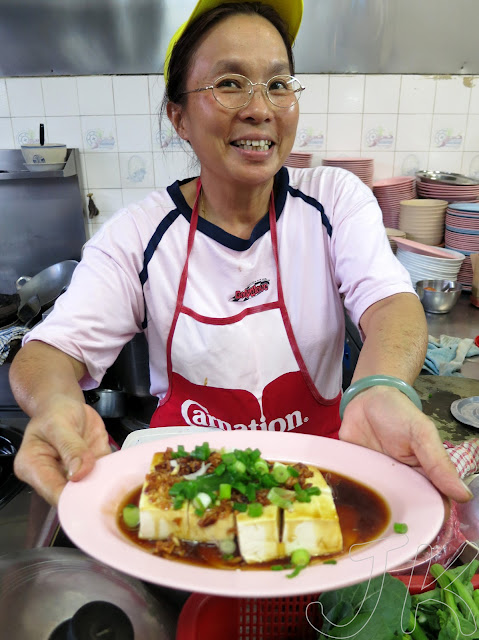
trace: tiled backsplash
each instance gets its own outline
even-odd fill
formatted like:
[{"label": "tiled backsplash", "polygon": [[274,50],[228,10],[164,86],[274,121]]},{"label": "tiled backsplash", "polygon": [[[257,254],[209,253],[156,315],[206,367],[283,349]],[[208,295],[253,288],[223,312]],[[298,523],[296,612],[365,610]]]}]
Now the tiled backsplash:
[{"label": "tiled backsplash", "polygon": [[[176,179],[199,173],[194,156],[187,153],[169,123],[165,123],[160,132],[158,112],[164,90],[163,75],[36,78],[0,78],[0,148],[17,148],[24,142],[38,142],[39,122],[45,123],[46,142],[61,142],[80,149],[85,196],[90,191],[101,214],[90,223],[90,233],[122,206],[139,199],[154,188],[166,186]],[[294,150],[313,151],[313,164],[318,165],[325,156],[348,155],[374,158],[375,179],[412,173],[423,168],[456,172],[479,178],[479,76],[347,75],[298,75],[306,88],[300,101],[300,119]]]}]

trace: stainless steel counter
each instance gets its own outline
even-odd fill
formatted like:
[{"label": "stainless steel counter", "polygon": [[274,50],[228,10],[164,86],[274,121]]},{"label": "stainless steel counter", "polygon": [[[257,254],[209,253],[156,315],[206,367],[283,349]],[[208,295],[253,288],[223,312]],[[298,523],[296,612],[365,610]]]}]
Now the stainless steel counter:
[{"label": "stainless steel counter", "polygon": [[[470,293],[462,293],[458,302],[452,310],[446,314],[438,314],[426,313],[429,334],[437,339],[442,334],[460,338],[474,338],[479,335],[479,308],[470,303]],[[465,377],[479,379],[479,355],[473,358],[469,358],[465,360],[460,372]]]}]

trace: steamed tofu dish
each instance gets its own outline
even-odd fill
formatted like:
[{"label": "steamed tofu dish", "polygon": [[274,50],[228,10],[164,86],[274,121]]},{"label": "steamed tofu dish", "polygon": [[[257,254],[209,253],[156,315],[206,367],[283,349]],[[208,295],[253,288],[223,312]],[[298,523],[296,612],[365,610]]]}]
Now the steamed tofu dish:
[{"label": "steamed tofu dish", "polygon": [[265,460],[257,450],[212,451],[207,442],[188,453],[181,445],[175,450],[155,453],[141,491],[139,502],[139,538],[168,545],[170,552],[195,543],[204,543],[217,546],[222,554],[240,559],[247,564],[265,563],[298,555],[325,556],[340,552],[344,545],[338,516],[331,489],[318,468],[299,463],[290,464]]}]

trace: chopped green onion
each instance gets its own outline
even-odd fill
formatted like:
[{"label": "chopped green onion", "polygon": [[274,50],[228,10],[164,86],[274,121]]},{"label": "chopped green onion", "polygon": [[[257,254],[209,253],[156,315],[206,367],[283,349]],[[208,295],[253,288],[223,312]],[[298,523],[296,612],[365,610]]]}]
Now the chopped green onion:
[{"label": "chopped green onion", "polygon": [[266,488],[278,487],[277,486],[278,484],[271,474],[267,473],[267,474],[262,475],[260,479],[261,485]]},{"label": "chopped green onion", "polygon": [[193,480],[194,481],[185,481],[184,484],[183,494],[187,500],[193,500],[197,494],[198,492],[198,484],[197,482]]},{"label": "chopped green onion", "polygon": [[240,512],[246,512],[247,510],[247,504],[235,502],[233,504],[233,509]]},{"label": "chopped green onion", "polygon": [[200,518],[204,515],[205,509],[204,509],[199,508],[195,509],[195,514]]},{"label": "chopped green onion", "polygon": [[314,487],[309,487],[305,489],[306,493],[310,496],[315,495],[321,495],[321,490],[318,488],[320,487],[312,486]]},{"label": "chopped green onion", "polygon": [[219,476],[223,474],[226,470],[226,466],[224,463],[220,463],[216,468],[214,471],[215,474]]},{"label": "chopped green onion", "polygon": [[309,563],[311,558],[311,555],[306,549],[300,548],[293,551],[291,555],[291,562],[296,566],[305,566]]},{"label": "chopped green onion", "polygon": [[294,467],[290,466],[287,467],[290,476],[295,477],[299,477],[300,474],[299,473]]},{"label": "chopped green onion", "polygon": [[234,486],[232,487],[241,493],[241,494],[245,495],[246,493],[246,486],[244,483],[240,482],[234,482],[232,486]]},{"label": "chopped green onion", "polygon": [[211,453],[210,448],[208,442],[205,442],[201,445],[197,445],[190,455],[194,458],[204,461],[207,460]]},{"label": "chopped green onion", "polygon": [[246,498],[247,496],[249,502],[255,502],[256,500],[256,491],[257,487],[255,484],[251,483],[247,485],[246,490]]},{"label": "chopped green onion", "polygon": [[184,503],[184,498],[180,496],[177,496],[174,501],[173,504],[173,509],[176,510],[181,509]]},{"label": "chopped green onion", "polygon": [[176,452],[172,452],[171,457],[173,458],[171,459],[176,459],[180,457],[187,457],[190,453],[186,452],[183,445],[179,445]]},{"label": "chopped green onion", "polygon": [[232,487],[230,484],[220,484],[219,487],[219,496],[220,500],[224,500],[224,499],[228,500],[231,499],[231,495]]},{"label": "chopped green onion", "polygon": [[273,505],[284,509],[288,509],[292,506],[295,495],[295,493],[286,489],[278,487],[272,487],[267,495],[268,499]]},{"label": "chopped green onion", "polygon": [[330,560],[326,560],[322,563],[325,564],[332,565],[336,565],[337,563],[338,562],[334,559],[328,559]]},{"label": "chopped green onion", "polygon": [[268,465],[266,461],[260,458],[255,462],[254,466],[254,470],[261,475],[269,473],[269,469]]},{"label": "chopped green onion", "polygon": [[252,462],[255,462],[259,460],[261,455],[261,453],[259,449],[257,448],[251,452],[251,458]]},{"label": "chopped green onion", "polygon": [[292,573],[286,575],[287,578],[293,578],[297,576],[305,567],[306,566],[296,565]]},{"label": "chopped green onion", "polygon": [[270,567],[272,571],[279,571],[284,570],[285,567],[282,565],[273,565]]},{"label": "chopped green onion", "polygon": [[222,455],[222,461],[227,465],[232,465],[236,462],[236,458],[234,454],[235,453],[225,453],[223,454]]},{"label": "chopped green onion", "polygon": [[408,531],[408,527],[407,524],[403,523],[394,523],[394,532],[400,534],[404,534]]},{"label": "chopped green onion", "polygon": [[235,554],[236,550],[236,544],[234,540],[224,539],[226,540],[223,540],[219,541],[218,546],[223,555],[229,556],[233,556]]},{"label": "chopped green onion", "polygon": [[296,500],[299,502],[305,503],[309,503],[311,502],[311,498],[308,494],[306,490],[302,490],[298,492],[296,492]]},{"label": "chopped green onion", "polygon": [[135,528],[139,526],[140,520],[140,514],[139,507],[133,504],[127,504],[123,509],[123,520],[125,524],[128,528]]},{"label": "chopped green onion", "polygon": [[240,474],[244,474],[246,471],[246,467],[245,463],[239,460],[235,460],[237,461],[232,465],[232,471],[235,473]]},{"label": "chopped green onion", "polygon": [[279,483],[284,483],[288,479],[290,475],[286,466],[281,463],[275,462],[273,467],[272,474],[275,481]]},{"label": "chopped green onion", "polygon": [[196,495],[192,501],[193,507],[196,509],[203,510],[207,509],[210,505],[212,501],[211,497],[207,493],[201,492]]},{"label": "chopped green onion", "polygon": [[258,517],[262,515],[263,511],[263,506],[259,503],[252,503],[248,505],[248,515],[251,517]]}]

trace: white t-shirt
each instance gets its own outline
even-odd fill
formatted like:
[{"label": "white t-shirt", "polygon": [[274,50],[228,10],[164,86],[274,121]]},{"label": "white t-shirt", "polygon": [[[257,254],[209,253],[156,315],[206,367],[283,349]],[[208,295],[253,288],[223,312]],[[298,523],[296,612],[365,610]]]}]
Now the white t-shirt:
[{"label": "white t-shirt", "polygon": [[[312,379],[323,398],[333,398],[340,392],[344,341],[344,305],[356,326],[366,308],[379,300],[401,292],[414,293],[409,275],[391,251],[382,220],[381,211],[371,190],[350,172],[332,167],[293,169],[283,167],[276,176],[275,193],[280,272],[286,306],[297,343]],[[140,203],[130,205],[116,213],[84,247],[83,255],[67,291],[57,301],[53,312],[23,338],[25,343],[32,339],[44,341],[85,363],[89,374],[81,381],[84,389],[97,387],[124,345],[138,332],[145,331],[149,346],[151,394],[162,398],[167,391],[166,344],[175,308],[180,277],[184,265],[191,213],[177,182],[166,189],[153,192]],[[188,272],[188,295],[194,298],[194,309],[209,317],[231,317],[251,305],[266,304],[276,287],[261,287],[262,282],[277,279],[272,267],[269,221],[267,213],[256,226],[249,240],[239,239],[199,217]],[[243,294],[249,287],[256,284],[254,297]],[[218,368],[235,366],[233,362],[218,362]],[[209,349],[212,345],[198,344],[198,349]],[[257,338],[267,341],[267,334]]]}]

